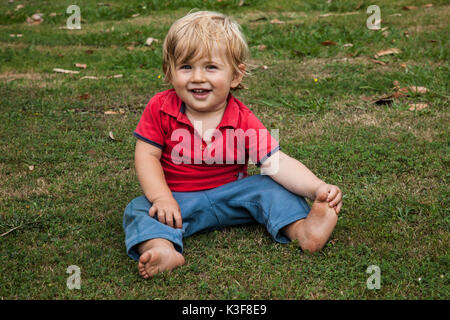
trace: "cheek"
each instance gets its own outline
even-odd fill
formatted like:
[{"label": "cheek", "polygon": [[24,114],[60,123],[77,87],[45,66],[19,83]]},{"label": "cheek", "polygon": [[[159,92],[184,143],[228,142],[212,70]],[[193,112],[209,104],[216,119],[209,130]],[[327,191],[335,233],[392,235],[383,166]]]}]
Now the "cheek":
[{"label": "cheek", "polygon": [[221,88],[225,90],[228,90],[230,86],[231,82],[231,79],[223,75],[215,77],[213,81],[212,81],[217,88]]}]

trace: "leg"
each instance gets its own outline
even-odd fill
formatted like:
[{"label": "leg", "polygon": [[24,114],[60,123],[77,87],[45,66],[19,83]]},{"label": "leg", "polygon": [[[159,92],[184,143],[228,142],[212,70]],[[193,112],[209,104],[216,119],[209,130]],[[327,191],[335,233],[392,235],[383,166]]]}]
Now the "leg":
[{"label": "leg", "polygon": [[327,193],[325,192],[316,198],[308,215],[305,219],[299,220],[292,223],[282,229],[288,238],[292,240],[297,239],[301,248],[304,250],[311,252],[315,252],[321,250],[329,238],[337,222],[337,215],[333,207],[331,209],[326,201],[327,197]]},{"label": "leg", "polygon": [[140,255],[138,266],[139,274],[145,279],[146,279],[166,270],[171,270],[184,264],[185,260],[182,254],[176,251],[172,243],[166,239],[156,238],[141,243],[137,246],[137,250]]},{"label": "leg", "polygon": [[182,238],[189,236],[197,232],[204,231],[212,229],[217,220],[211,211],[209,201],[202,193],[194,192],[179,193],[175,192],[173,194],[180,206],[182,214],[183,224],[183,229],[176,229],[159,222],[156,217],[153,218],[149,216],[149,211],[151,204],[144,195],[134,199],[128,204],[125,210],[123,220],[123,226],[125,233],[125,241],[126,251],[129,256],[138,262],[138,268],[140,275],[144,278],[148,278],[164,270],[171,270],[184,264],[185,260],[182,254],[183,248]]}]

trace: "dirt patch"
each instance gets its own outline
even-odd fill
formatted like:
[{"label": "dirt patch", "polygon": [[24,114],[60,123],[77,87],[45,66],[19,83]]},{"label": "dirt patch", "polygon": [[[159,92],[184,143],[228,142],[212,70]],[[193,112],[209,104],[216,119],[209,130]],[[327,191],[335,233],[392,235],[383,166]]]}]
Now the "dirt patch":
[{"label": "dirt patch", "polygon": [[19,79],[34,80],[43,80],[43,75],[39,73],[29,72],[31,73],[20,73],[6,72],[4,73],[0,73],[0,81],[4,81],[8,82]]}]

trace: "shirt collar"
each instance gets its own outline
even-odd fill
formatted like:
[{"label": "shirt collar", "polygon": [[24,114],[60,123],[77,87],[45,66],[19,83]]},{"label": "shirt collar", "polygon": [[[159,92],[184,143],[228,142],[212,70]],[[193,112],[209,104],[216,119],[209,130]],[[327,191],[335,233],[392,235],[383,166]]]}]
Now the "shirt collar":
[{"label": "shirt collar", "polygon": [[[161,108],[162,111],[176,118],[178,121],[192,126],[191,122],[187,117],[185,113],[185,106],[183,101],[176,94],[174,89],[170,89],[166,98],[163,102]],[[230,92],[227,99],[227,106],[224,113],[221,121],[218,128],[230,126],[236,128],[238,123],[239,111],[239,107],[235,99]]]}]

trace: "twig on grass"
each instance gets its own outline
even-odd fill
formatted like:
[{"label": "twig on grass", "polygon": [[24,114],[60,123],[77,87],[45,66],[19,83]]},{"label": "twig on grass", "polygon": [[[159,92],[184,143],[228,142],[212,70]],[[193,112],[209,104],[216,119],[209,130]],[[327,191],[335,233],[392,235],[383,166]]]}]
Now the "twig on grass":
[{"label": "twig on grass", "polygon": [[17,226],[0,235],[0,237],[2,237],[19,228],[23,226],[23,224],[18,226]]},{"label": "twig on grass", "polygon": [[41,219],[42,215],[39,215],[34,221],[23,223],[19,225],[14,227],[0,235],[0,237],[1,237],[5,236],[13,231],[23,227],[27,225],[30,225],[35,224],[41,222],[40,217]]}]

